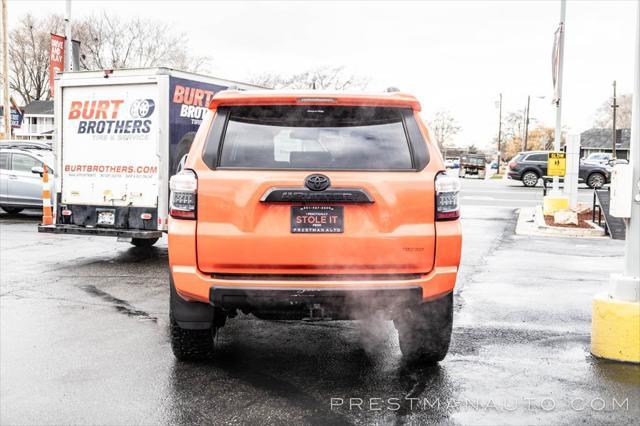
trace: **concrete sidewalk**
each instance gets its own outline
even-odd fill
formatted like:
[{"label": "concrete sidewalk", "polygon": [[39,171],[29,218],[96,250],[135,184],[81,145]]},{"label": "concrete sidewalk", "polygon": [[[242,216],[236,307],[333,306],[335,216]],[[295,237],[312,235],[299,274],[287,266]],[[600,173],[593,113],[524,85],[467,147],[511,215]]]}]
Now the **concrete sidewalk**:
[{"label": "concrete sidewalk", "polygon": [[[454,373],[453,380],[460,380],[462,389],[457,398],[495,402],[499,409],[480,410],[466,407],[451,416],[454,420],[466,424],[577,424],[631,424],[640,417],[640,366],[614,363],[594,359],[589,352],[592,297],[607,284],[609,273],[622,267],[623,243],[604,238],[583,240],[579,239],[514,235],[515,222],[511,221],[504,228],[501,236],[470,274],[465,274],[466,282],[458,297],[460,308],[455,320],[453,354],[448,360],[456,365],[456,371],[464,371],[464,378]],[[513,411],[504,410],[505,405],[513,404]],[[464,223],[467,228],[474,224],[472,220]],[[469,375],[479,378],[469,383]]]}]

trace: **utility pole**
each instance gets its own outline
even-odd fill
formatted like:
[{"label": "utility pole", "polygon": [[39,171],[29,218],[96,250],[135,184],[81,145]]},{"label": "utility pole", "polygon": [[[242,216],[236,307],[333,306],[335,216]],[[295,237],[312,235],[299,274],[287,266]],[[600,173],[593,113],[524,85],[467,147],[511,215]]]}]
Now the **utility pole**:
[{"label": "utility pole", "polygon": [[498,163],[497,174],[500,174],[501,162],[501,136],[502,114],[502,93],[500,93],[499,96],[499,124],[497,146],[498,149],[497,154],[497,161]]},{"label": "utility pole", "polygon": [[528,133],[529,119],[530,99],[530,95],[528,95],[527,98],[527,104],[525,112],[525,123],[524,143],[524,147],[523,151],[527,151]]},{"label": "utility pole", "polygon": [[11,110],[9,90],[8,56],[8,40],[7,17],[8,13],[7,8],[7,0],[2,0],[2,43],[3,53],[2,57],[3,63],[2,67],[3,71],[3,93],[4,123],[5,133],[4,137],[7,139],[12,139],[11,116]]},{"label": "utility pole", "polygon": [[616,82],[614,79],[613,84],[613,103],[611,106],[613,111],[612,118],[612,158],[614,161],[617,157],[616,152],[617,137],[616,122],[616,111],[619,106],[616,101]]}]

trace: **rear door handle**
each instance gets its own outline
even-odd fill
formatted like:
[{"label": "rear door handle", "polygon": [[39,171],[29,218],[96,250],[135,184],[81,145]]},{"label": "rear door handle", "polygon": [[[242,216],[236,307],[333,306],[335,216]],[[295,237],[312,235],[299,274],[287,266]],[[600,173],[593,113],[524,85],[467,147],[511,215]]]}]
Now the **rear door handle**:
[{"label": "rear door handle", "polygon": [[17,180],[19,178],[15,175],[9,175],[9,178],[13,180]]}]

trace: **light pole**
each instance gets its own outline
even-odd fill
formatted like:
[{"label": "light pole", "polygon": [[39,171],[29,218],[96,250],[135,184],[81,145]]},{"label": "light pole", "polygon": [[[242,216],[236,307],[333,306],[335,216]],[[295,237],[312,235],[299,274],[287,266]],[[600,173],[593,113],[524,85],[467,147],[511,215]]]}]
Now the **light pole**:
[{"label": "light pole", "polygon": [[[556,93],[556,123],[554,145],[554,151],[560,151],[561,139],[561,113],[563,70],[564,44],[566,11],[566,0],[561,0],[561,11],[559,31],[558,47]],[[553,176],[553,192],[558,195],[559,192],[559,176]]]},{"label": "light pole", "polygon": [[[554,151],[560,151],[561,139],[561,105],[563,101],[562,96],[563,67],[566,5],[566,0],[561,0],[561,6],[560,21],[554,36],[554,44],[552,65],[554,88],[554,102],[556,106],[556,120],[554,144]],[[552,189],[547,195],[543,196],[543,211],[544,215],[553,215],[556,211],[564,210],[569,208],[569,199],[560,192],[559,187],[559,177],[556,172],[553,178],[553,185]]]},{"label": "light pole", "polygon": [[[530,103],[531,97],[529,94],[527,97],[527,103],[525,111],[524,128],[524,136],[523,140],[524,142],[523,151],[527,151],[528,147],[527,148],[528,138],[528,129],[530,121]],[[537,99],[543,99],[546,97],[544,96],[536,96]]]},{"label": "light pole", "polygon": [[629,164],[632,168],[632,191],[633,197],[631,209],[631,216],[627,223],[625,262],[624,276],[633,277],[640,293],[640,1],[637,1],[636,23],[635,66],[632,107],[632,120],[630,142]]},{"label": "light pole", "polygon": [[73,44],[72,40],[71,19],[71,0],[66,0],[65,15],[64,22],[65,20],[65,46],[64,71],[74,71],[72,62],[73,58]]}]

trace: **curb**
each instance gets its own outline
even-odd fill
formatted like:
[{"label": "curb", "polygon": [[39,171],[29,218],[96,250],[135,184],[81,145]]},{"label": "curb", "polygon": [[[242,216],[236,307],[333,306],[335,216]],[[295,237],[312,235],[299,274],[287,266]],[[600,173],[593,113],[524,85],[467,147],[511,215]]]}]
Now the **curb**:
[{"label": "curb", "polygon": [[607,294],[601,294],[594,297],[592,304],[592,319],[591,352],[595,357],[631,363],[640,363],[640,302],[628,302],[610,299]]}]

